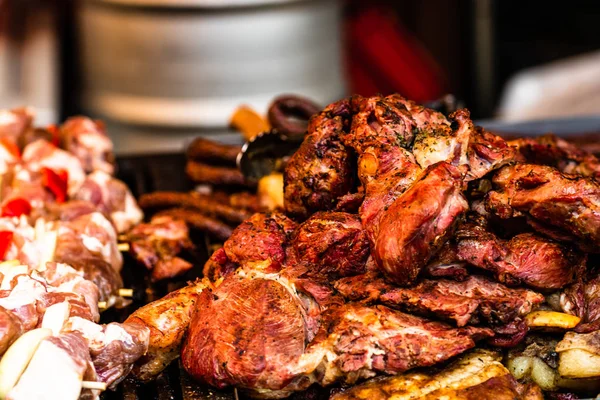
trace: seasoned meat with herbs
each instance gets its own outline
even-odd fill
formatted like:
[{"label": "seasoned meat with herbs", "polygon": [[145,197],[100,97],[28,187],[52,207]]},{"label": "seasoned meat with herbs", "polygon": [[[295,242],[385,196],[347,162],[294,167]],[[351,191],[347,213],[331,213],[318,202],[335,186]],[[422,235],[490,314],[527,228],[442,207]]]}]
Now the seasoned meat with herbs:
[{"label": "seasoned meat with herbs", "polygon": [[303,220],[317,211],[334,209],[339,198],[351,192],[354,184],[354,175],[352,171],[352,161],[349,149],[342,144],[340,137],[348,128],[350,113],[348,100],[342,100],[328,106],[320,113],[312,117],[309,123],[307,135],[301,146],[290,159],[286,167],[284,177],[284,196],[286,213],[292,217]]}]

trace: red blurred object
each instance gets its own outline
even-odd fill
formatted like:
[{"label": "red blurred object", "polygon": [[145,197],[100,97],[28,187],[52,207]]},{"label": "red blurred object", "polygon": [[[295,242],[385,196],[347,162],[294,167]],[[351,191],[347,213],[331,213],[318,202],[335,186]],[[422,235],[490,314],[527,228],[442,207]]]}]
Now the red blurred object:
[{"label": "red blurred object", "polygon": [[21,156],[20,150],[15,142],[9,138],[3,137],[4,138],[0,138],[0,144],[5,147],[7,151],[17,158],[20,158]]},{"label": "red blurred object", "polygon": [[42,182],[45,187],[53,193],[58,203],[61,203],[65,201],[67,197],[68,181],[68,172],[65,170],[58,170],[56,171],[49,168],[41,168],[42,176]]},{"label": "red blurred object", "polygon": [[347,29],[350,82],[352,92],[366,96],[378,94],[386,94],[397,92],[408,98],[418,101],[428,101],[441,97],[446,91],[447,85],[440,68],[430,55],[416,39],[394,19],[392,10],[387,10],[381,5],[360,6],[358,10],[349,17]]},{"label": "red blurred object", "polygon": [[60,144],[59,133],[59,129],[56,124],[52,124],[47,126],[46,130],[51,134],[52,138],[52,144],[53,144],[58,147]]},{"label": "red blurred object", "polygon": [[0,258],[4,258],[9,248],[12,241],[13,236],[13,232],[9,231],[0,231]]},{"label": "red blurred object", "polygon": [[22,215],[29,215],[32,209],[30,203],[26,199],[20,198],[16,198],[7,202],[2,208],[2,217],[19,217]]}]

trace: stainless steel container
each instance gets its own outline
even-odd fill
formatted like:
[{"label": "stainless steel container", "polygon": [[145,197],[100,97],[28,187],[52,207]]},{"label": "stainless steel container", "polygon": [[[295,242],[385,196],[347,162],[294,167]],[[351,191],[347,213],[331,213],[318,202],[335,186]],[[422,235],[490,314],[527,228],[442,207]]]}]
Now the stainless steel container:
[{"label": "stainless steel container", "polygon": [[82,5],[79,19],[81,35],[80,39],[83,68],[83,104],[88,112],[122,123],[158,127],[203,128],[224,128],[233,110],[240,104],[247,104],[262,112],[275,95],[292,92],[307,96],[325,104],[344,95],[345,88],[342,70],[340,1],[334,0],[85,0]]}]

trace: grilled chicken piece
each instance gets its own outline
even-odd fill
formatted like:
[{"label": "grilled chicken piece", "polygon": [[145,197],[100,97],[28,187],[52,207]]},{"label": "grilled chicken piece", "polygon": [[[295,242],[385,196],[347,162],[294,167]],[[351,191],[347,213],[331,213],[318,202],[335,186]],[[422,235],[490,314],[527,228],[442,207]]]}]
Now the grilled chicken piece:
[{"label": "grilled chicken piece", "polygon": [[137,310],[128,317],[124,324],[137,325],[148,328],[150,332],[148,352],[136,364],[133,369],[134,374],[139,380],[148,381],[155,377],[175,359],[179,356],[181,344],[189,326],[190,320],[201,293],[211,285],[206,281],[197,281],[141,308]]},{"label": "grilled chicken piece", "polygon": [[59,139],[63,148],[78,158],[82,165],[85,172],[89,174],[95,171],[100,171],[112,175],[114,172],[114,163],[113,144],[106,132],[103,123],[82,116],[70,117],[60,128]]},{"label": "grilled chicken piece", "polygon": [[365,272],[366,262],[369,255],[369,241],[358,217],[354,215],[340,212],[317,212],[296,229],[291,240],[291,246],[295,256],[294,262],[308,267],[311,272],[329,278],[336,278],[354,275]]},{"label": "grilled chicken piece", "polygon": [[518,164],[501,168],[492,180],[497,189],[487,194],[486,209],[491,213],[502,219],[525,215],[530,225],[536,230],[559,241],[570,240],[583,250],[595,253],[600,252],[600,183],[580,176],[564,174],[552,167],[529,164]]},{"label": "grilled chicken piece", "polygon": [[137,262],[152,271],[152,280],[157,281],[166,278],[171,278],[184,273],[192,268],[192,264],[177,256],[182,252],[194,247],[190,240],[188,227],[184,221],[167,216],[162,215],[153,217],[149,223],[137,224],[127,235],[127,240],[130,244],[130,253]]},{"label": "grilled chicken piece", "polygon": [[470,276],[461,282],[442,279],[438,280],[424,280],[414,287],[408,288],[399,288],[384,281],[381,277],[371,273],[342,279],[335,283],[336,289],[346,298],[352,301],[362,300],[377,301],[388,306],[397,308],[427,316],[432,315],[447,320],[452,320],[459,326],[482,323],[495,325],[500,324],[506,324],[517,318],[523,317],[544,301],[544,296],[529,290],[523,289],[511,289],[481,276]]},{"label": "grilled chicken piece", "polygon": [[436,373],[409,373],[391,377],[376,378],[332,396],[329,400],[410,400],[414,399],[431,400],[443,399],[452,400],[473,400],[482,399],[513,400],[542,400],[543,396],[539,388],[533,384],[523,385],[515,380],[501,363],[502,354],[487,350],[479,349],[471,352],[457,360],[441,371]]},{"label": "grilled chicken piece", "polygon": [[372,253],[378,265],[390,279],[401,285],[408,285],[414,282],[421,270],[439,249],[451,233],[457,220],[468,208],[468,204],[461,191],[462,178],[457,168],[443,162],[427,168],[418,180],[389,207],[380,221],[379,234],[374,243]]},{"label": "grilled chicken piece", "polygon": [[585,269],[587,258],[585,254],[567,246],[533,233],[521,233],[508,240],[502,240],[486,228],[484,223],[468,222],[460,225],[456,233],[458,259],[472,265],[492,272],[499,281],[513,285],[523,283],[534,288],[546,290],[559,289],[573,282],[578,273]]},{"label": "grilled chicken piece", "polygon": [[285,208],[288,215],[298,219],[305,219],[316,211],[334,209],[338,198],[350,192],[354,183],[351,158],[349,151],[341,142],[340,137],[348,128],[350,113],[348,100],[342,100],[328,106],[320,113],[312,117],[309,123],[307,135],[302,145],[290,159],[285,170],[284,180],[285,184],[284,188]]},{"label": "grilled chicken piece", "polygon": [[546,135],[534,138],[522,138],[514,140],[508,142],[509,145],[517,149],[526,162],[534,164],[548,165],[558,168],[561,172],[569,174],[576,174],[588,177],[596,178],[600,177],[600,162],[597,157],[577,146],[553,135]]}]

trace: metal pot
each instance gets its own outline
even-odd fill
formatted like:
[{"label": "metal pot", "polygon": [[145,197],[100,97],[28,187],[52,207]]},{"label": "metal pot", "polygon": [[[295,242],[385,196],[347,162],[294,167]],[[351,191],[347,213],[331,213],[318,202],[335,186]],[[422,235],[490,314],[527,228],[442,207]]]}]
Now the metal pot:
[{"label": "metal pot", "polygon": [[240,104],[247,104],[262,112],[275,95],[288,92],[302,94],[325,104],[343,96],[345,89],[342,71],[341,42],[341,4],[336,0],[85,0],[79,14],[83,71],[83,104],[88,112],[122,123],[161,127],[200,128],[221,128],[226,126],[233,110]]}]

